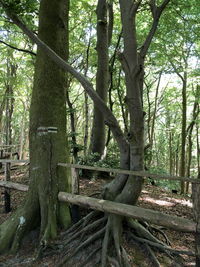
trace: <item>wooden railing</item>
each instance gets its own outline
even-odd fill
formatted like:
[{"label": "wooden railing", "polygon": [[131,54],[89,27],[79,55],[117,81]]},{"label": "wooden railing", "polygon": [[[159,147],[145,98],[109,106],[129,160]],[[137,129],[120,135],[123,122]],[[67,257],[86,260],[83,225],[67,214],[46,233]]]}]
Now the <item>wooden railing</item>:
[{"label": "wooden railing", "polygon": [[[58,197],[59,201],[67,202],[78,205],[98,210],[105,212],[111,213],[143,220],[175,230],[180,231],[194,233],[196,241],[196,250],[197,258],[200,257],[200,245],[198,240],[200,240],[200,180],[188,177],[184,177],[152,174],[152,173],[141,171],[134,171],[117,169],[96,167],[65,163],[59,163],[58,166],[63,167],[70,168],[72,172],[73,188],[75,184],[77,188],[72,190],[74,194],[63,192],[59,192]],[[134,176],[140,176],[144,178],[163,179],[174,180],[178,180],[192,183],[193,193],[194,213],[195,221],[186,219],[185,218],[169,215],[156,211],[150,209],[146,209],[139,207],[114,202],[101,199],[97,199],[89,197],[77,195],[79,191],[78,184],[79,184],[78,179],[79,180],[76,169],[84,169],[88,170],[108,172],[132,175],[134,180]],[[4,180],[6,181],[0,181],[0,186],[11,189],[14,189],[24,191],[28,191],[28,186],[16,183],[14,183]],[[4,163],[6,168],[6,164],[21,163],[28,163],[28,160],[0,160],[0,162]],[[5,173],[6,176],[6,170]]]},{"label": "wooden railing", "polygon": [[184,181],[182,182],[200,183],[200,180],[194,178],[186,177],[176,176],[161,174],[155,174],[144,171],[135,171],[118,169],[99,167],[97,167],[82,165],[66,163],[58,163],[58,166],[69,167],[69,168],[80,169],[84,169],[89,170],[106,172],[124,174],[136,176],[139,176],[145,178],[152,178],[156,180],[157,179],[175,180]]}]

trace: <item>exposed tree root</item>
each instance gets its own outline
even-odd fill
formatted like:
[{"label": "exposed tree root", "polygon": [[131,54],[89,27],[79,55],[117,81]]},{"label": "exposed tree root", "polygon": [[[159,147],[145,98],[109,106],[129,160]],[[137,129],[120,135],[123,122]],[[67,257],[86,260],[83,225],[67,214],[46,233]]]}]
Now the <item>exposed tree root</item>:
[{"label": "exposed tree root", "polygon": [[[141,245],[145,248],[152,263],[156,267],[162,266],[156,256],[156,251],[163,253],[165,253],[172,261],[176,255],[181,255],[196,256],[192,251],[178,250],[174,249],[169,246],[169,241],[165,233],[156,227],[152,227],[145,223],[141,223],[132,219],[110,214],[106,214],[96,211],[92,211],[78,222],[61,234],[62,240],[53,243],[53,248],[49,248],[55,252],[55,245],[62,257],[61,262],[57,263],[56,266],[70,266],[72,261],[77,262],[77,257],[80,264],[80,266],[90,266],[96,264],[102,267],[110,266],[129,267],[131,266],[130,258],[122,244],[122,236],[124,223],[126,226],[126,231],[128,240],[133,240]],[[14,229],[10,233],[9,238],[9,242],[0,243],[0,250],[10,246],[13,251],[16,251],[24,235],[29,229],[26,227],[33,218],[28,218],[29,214],[21,213],[24,209],[19,210],[9,221],[9,225],[3,224],[0,228],[1,232],[0,233],[1,240],[5,241],[2,234],[5,230],[5,235],[7,238],[9,229]],[[44,250],[48,248],[48,244],[45,246],[40,245],[37,256],[34,260],[38,260],[41,255],[46,255]],[[153,235],[155,231],[162,235],[165,242],[161,241]],[[22,214],[23,214],[24,218],[22,222]],[[88,256],[83,258],[83,254]]]},{"label": "exposed tree root", "polygon": [[137,236],[143,238],[144,238],[153,242],[163,245],[165,245],[164,243],[155,237],[152,233],[136,220],[130,219],[129,218],[127,219],[128,225],[129,227],[135,231]]},{"label": "exposed tree root", "polygon": [[83,238],[88,232],[89,231],[94,230],[100,225],[104,222],[105,222],[106,218],[104,217],[102,218],[97,220],[90,224],[86,226],[81,230],[75,234],[70,238],[66,239],[64,242],[64,244],[67,244],[71,242],[79,237],[79,238],[81,242]]},{"label": "exposed tree root", "polygon": [[98,246],[98,247],[91,252],[88,256],[89,257],[86,257],[85,261],[83,261],[79,267],[86,266],[97,252],[101,249],[101,245]]},{"label": "exposed tree root", "polygon": [[[111,266],[126,267],[130,267],[131,264],[129,256],[122,245],[122,240],[123,224],[125,221],[127,230],[126,229],[127,236],[144,247],[148,253],[150,260],[155,267],[160,267],[161,265],[155,253],[157,251],[166,254],[172,261],[175,255],[183,255],[194,256],[194,253],[190,251],[178,250],[172,248],[168,245],[169,243],[167,236],[159,229],[150,226],[144,223],[142,224],[135,220],[129,219],[125,219],[116,215],[105,215],[100,217],[98,212],[91,212],[84,218],[73,226],[67,231],[64,234],[65,245],[63,251],[66,254],[63,258],[61,262],[57,264],[58,267],[71,265],[71,261],[76,261],[76,256],[80,260],[84,250],[88,256],[80,261],[80,266],[89,266],[94,265],[94,257],[98,263],[99,261],[101,267]],[[166,242],[161,241],[153,235],[153,231],[158,231]],[[77,246],[80,242],[81,239],[81,244]]]},{"label": "exposed tree root", "polygon": [[67,255],[57,266],[59,267],[64,266],[64,265],[70,258],[75,256],[75,255],[83,249],[87,247],[87,246],[91,244],[99,238],[101,238],[103,235],[105,231],[105,227],[103,228],[85,240],[82,244],[78,246],[70,256]]},{"label": "exposed tree root", "polygon": [[175,255],[178,255],[183,254],[181,255],[195,256],[195,255],[192,251],[180,250],[173,249],[165,245],[162,245],[158,243],[153,242],[149,240],[135,236],[134,234],[130,232],[130,234],[134,240],[139,241],[139,242],[147,244],[152,247],[158,248],[158,250],[162,251],[160,252],[164,252],[168,251]]},{"label": "exposed tree root", "polygon": [[171,243],[169,239],[165,233],[160,228],[156,226],[149,225],[149,223],[142,221],[138,220],[138,222],[144,226],[146,228],[153,234],[154,233],[159,233],[164,239],[167,245],[171,246]]},{"label": "exposed tree root", "polygon": [[171,243],[169,239],[165,233],[163,232],[165,231],[163,231],[157,227],[153,226],[149,226],[148,228],[151,233],[153,232],[157,232],[157,233],[161,234],[161,237],[162,235],[167,245],[171,246]]},{"label": "exposed tree root", "polygon": [[102,250],[101,261],[101,265],[104,266],[106,265],[107,254],[109,242],[110,240],[109,236],[110,238],[110,221],[108,220],[106,227],[106,229],[102,245]]},{"label": "exposed tree root", "polygon": [[152,263],[154,267],[160,267],[161,266],[160,263],[155,255],[155,254],[149,246],[148,244],[144,244],[146,249],[148,253]]},{"label": "exposed tree root", "polygon": [[100,213],[101,215],[101,212],[97,211],[93,211],[91,212],[80,220],[75,224],[71,226],[68,230],[62,233],[61,236],[64,236],[68,238],[70,235],[74,235],[75,233],[79,231],[80,228],[84,228],[91,220],[96,218]]}]

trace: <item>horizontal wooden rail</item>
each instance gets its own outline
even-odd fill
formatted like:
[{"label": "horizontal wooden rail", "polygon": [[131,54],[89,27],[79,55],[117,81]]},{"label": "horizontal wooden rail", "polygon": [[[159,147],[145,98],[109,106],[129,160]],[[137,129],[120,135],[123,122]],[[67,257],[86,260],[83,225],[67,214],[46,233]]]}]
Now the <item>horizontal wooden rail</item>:
[{"label": "horizontal wooden rail", "polygon": [[20,191],[24,191],[24,192],[28,191],[28,186],[23,184],[16,183],[4,181],[0,181],[0,186],[3,187],[11,189],[15,189]]},{"label": "horizontal wooden rail", "polygon": [[0,159],[0,163],[12,163],[10,164],[15,163],[15,164],[18,163],[29,163],[29,160],[18,160],[4,159]]},{"label": "horizontal wooden rail", "polygon": [[59,192],[58,197],[59,201],[67,202],[78,205],[97,210],[104,212],[114,213],[115,214],[142,220],[171,229],[178,231],[186,232],[190,232],[192,233],[196,232],[196,223],[190,220],[183,218],[175,216],[168,215],[157,211],[152,210],[124,204],[101,199],[97,199],[95,198],[77,195],[72,194],[64,192]]},{"label": "horizontal wooden rail", "polygon": [[[199,183],[200,185],[200,179],[196,179],[194,178],[177,176],[165,175],[164,174],[162,175],[153,174],[145,171],[135,171],[118,169],[108,168],[88,166],[86,165],[73,164],[69,163],[58,163],[58,166],[61,166],[70,168],[83,169],[97,171],[107,172],[120,173],[118,174],[136,175],[141,177],[148,178],[167,180],[177,180],[187,182],[195,183]],[[9,163],[13,164],[22,163],[29,163],[29,160],[16,160],[4,159],[0,159],[0,163]]]},{"label": "horizontal wooden rail", "polygon": [[8,147],[8,148],[12,147],[16,147],[21,145],[20,144],[17,144],[13,145],[0,145],[0,148],[4,147]]},{"label": "horizontal wooden rail", "polygon": [[196,179],[187,177],[174,176],[168,175],[159,175],[150,173],[143,171],[134,171],[117,169],[107,168],[87,166],[85,165],[72,164],[68,163],[58,163],[58,166],[68,167],[70,168],[83,169],[96,171],[109,172],[117,173],[122,174],[133,175],[142,177],[158,179],[177,180],[194,183],[200,183],[200,179]]},{"label": "horizontal wooden rail", "polygon": [[[183,218],[175,216],[168,215],[157,211],[142,208],[125,204],[119,203],[114,202],[106,200],[72,194],[64,192],[59,192],[58,197],[59,201],[72,203],[78,205],[97,210],[104,212],[112,213],[137,219],[145,220],[145,221],[153,223],[157,225],[164,226],[164,227],[178,231],[189,232],[193,233],[196,232],[196,223],[190,220]],[[28,191],[28,186],[23,184],[8,182],[4,181],[0,181],[0,186],[25,192]]]}]

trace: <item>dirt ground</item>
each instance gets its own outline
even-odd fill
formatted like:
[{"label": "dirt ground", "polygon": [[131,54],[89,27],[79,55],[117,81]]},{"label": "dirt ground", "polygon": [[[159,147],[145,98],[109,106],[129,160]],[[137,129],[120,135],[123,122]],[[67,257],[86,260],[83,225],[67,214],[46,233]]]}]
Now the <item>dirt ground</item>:
[{"label": "dirt ground", "polygon": [[[177,194],[174,194],[157,186],[153,186],[146,183],[144,186],[138,205],[139,206],[163,212],[172,215],[180,216],[186,218],[191,219],[193,218],[192,211],[192,202],[190,198],[181,196]],[[29,236],[29,238],[24,240],[21,248],[17,255],[4,255],[0,256],[0,267],[15,266],[41,266],[56,267],[55,263],[57,262],[59,255],[51,253],[44,258],[35,265],[29,263],[34,259],[37,248],[36,234],[38,234],[34,231]],[[194,236],[191,234],[172,231],[173,230],[164,229],[164,231],[171,243],[172,248],[177,249],[194,251]],[[129,241],[129,237],[125,234],[123,239],[124,245],[130,256],[133,267],[140,267],[151,266],[142,248],[136,243]],[[80,179],[80,194],[90,196],[97,197],[103,186],[103,185],[107,183],[109,179],[103,179],[99,176],[98,179]],[[13,190],[11,192],[12,211],[9,213],[4,213],[4,189],[0,187],[0,224],[13,213],[23,200],[26,194],[26,193]],[[28,183],[28,172],[27,167],[21,167],[16,170],[12,171],[12,176],[11,181],[26,184]],[[161,266],[172,267],[177,266],[165,256],[157,253],[156,254],[161,262],[165,262]],[[184,256],[184,264],[179,266],[195,266],[195,261],[194,257]],[[83,214],[87,214],[87,210],[81,210]],[[0,173],[0,180],[4,179],[3,175]]]}]

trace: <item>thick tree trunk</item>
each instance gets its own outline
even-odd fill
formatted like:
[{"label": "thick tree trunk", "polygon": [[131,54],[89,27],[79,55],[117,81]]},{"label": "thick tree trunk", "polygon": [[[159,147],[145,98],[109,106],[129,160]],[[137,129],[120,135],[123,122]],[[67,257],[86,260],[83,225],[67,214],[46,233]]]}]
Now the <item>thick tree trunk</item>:
[{"label": "thick tree trunk", "polygon": [[[11,248],[12,251],[16,251],[24,234],[32,228],[40,225],[40,236],[41,244],[46,244],[49,239],[57,237],[57,227],[68,227],[71,221],[68,205],[58,202],[57,195],[60,190],[69,191],[68,183],[69,175],[65,170],[57,167],[58,162],[66,162],[67,158],[66,118],[65,93],[65,86],[66,76],[63,70],[56,66],[54,62],[40,49],[38,49],[35,68],[34,86],[32,96],[30,115],[30,177],[31,181],[27,198],[24,205],[20,208],[17,211],[9,221],[0,226],[0,253]],[[54,0],[50,2],[47,0],[42,0],[40,5],[39,20],[39,27],[38,36],[53,49],[63,58],[66,59],[66,30],[65,23],[67,19],[66,15],[68,0]]]},{"label": "thick tree trunk", "polygon": [[[62,225],[66,227],[70,221],[69,214],[65,207],[57,203],[56,196],[56,192],[61,188],[68,192],[68,186],[67,173],[62,173],[57,168],[57,163],[63,161],[67,161],[67,153],[66,149],[67,145],[66,130],[66,116],[65,93],[65,87],[66,77],[64,72],[54,64],[54,62],[50,59],[38,48],[35,71],[35,78],[30,113],[30,175],[31,179],[39,179],[40,183],[38,188],[41,207],[41,216],[44,216],[44,220],[47,220],[49,215],[55,217],[57,212],[57,218],[53,218],[52,223],[58,222]],[[65,24],[67,19],[66,17],[68,1],[64,0],[58,1],[51,1],[43,0],[40,5],[39,37],[53,49],[63,58],[66,59],[66,29]],[[57,204],[56,211],[52,205],[51,210],[47,215],[49,198],[53,197],[51,206],[55,200]],[[52,132],[48,127],[55,127],[55,132]],[[45,221],[44,228],[47,226]]]}]

